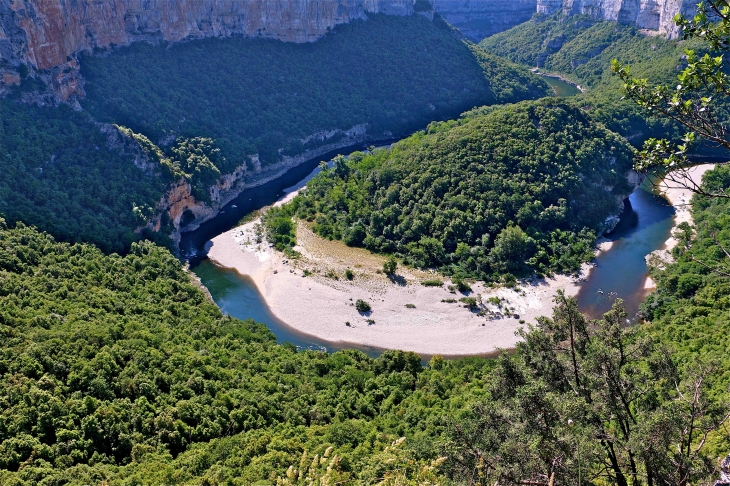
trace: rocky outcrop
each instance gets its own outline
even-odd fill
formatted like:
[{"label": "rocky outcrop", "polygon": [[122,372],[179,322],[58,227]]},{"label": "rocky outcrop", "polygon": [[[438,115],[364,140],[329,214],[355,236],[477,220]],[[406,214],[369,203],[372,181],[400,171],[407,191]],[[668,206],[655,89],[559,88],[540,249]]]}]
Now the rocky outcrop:
[{"label": "rocky outcrop", "polygon": [[580,14],[585,14],[606,20],[612,20],[624,24],[633,24],[640,28],[659,32],[670,37],[676,37],[679,33],[673,20],[674,16],[678,13],[693,13],[697,0],[537,0],[537,12],[548,15],[562,12],[567,15]]},{"label": "rocky outcrop", "polygon": [[[335,130],[314,134],[302,140],[303,145],[310,141],[315,141],[321,144],[296,156],[282,156],[277,163],[264,166],[259,162],[257,153],[251,156],[250,167],[244,164],[229,174],[223,175],[210,189],[210,202],[199,201],[193,196],[191,185],[184,179],[171,184],[153,210],[153,216],[145,227],[159,232],[164,222],[169,221],[174,228],[170,235],[174,242],[179,242],[181,233],[197,229],[202,224],[216,216],[220,210],[245,190],[265,184],[280,177],[289,170],[305,162],[331,152],[376,139],[368,134],[367,125],[361,124],[346,130]],[[122,135],[108,133],[110,144],[133,156],[135,165],[149,174],[155,171],[154,163]]]},{"label": "rocky outcrop", "polygon": [[[414,0],[82,0],[0,0],[0,94],[19,82],[26,69],[38,72],[57,98],[64,101],[75,95],[83,96],[83,86],[75,59],[78,52],[129,44],[136,41],[176,41],[214,36],[246,35],[295,42],[314,41],[339,24],[366,17],[368,13],[382,13],[394,15],[408,15],[414,13]],[[467,36],[476,41],[526,21],[536,12],[542,13],[589,14],[599,18],[630,24],[675,36],[677,32],[672,20],[675,13],[691,11],[696,0],[431,0],[432,8]]]},{"label": "rocky outcrop", "polygon": [[508,29],[529,20],[536,13],[537,0],[432,0],[435,10],[448,22],[459,29],[469,39],[478,42],[489,36]]}]

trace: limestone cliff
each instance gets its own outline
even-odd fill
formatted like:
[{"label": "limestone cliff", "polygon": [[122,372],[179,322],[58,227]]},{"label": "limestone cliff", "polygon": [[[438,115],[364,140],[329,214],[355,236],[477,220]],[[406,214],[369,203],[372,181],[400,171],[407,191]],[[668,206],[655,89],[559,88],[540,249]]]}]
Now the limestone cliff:
[{"label": "limestone cliff", "polygon": [[537,0],[537,12],[549,15],[562,11],[565,15],[580,14],[587,14],[606,20],[612,20],[624,24],[633,24],[640,28],[655,31],[673,37],[677,37],[678,31],[673,21],[674,16],[678,13],[689,13],[693,11],[697,2],[696,0]]},{"label": "limestone cliff", "polygon": [[[301,141],[304,143],[316,138],[321,145],[295,156],[282,156],[277,163],[262,166],[257,153],[251,156],[251,169],[245,164],[237,168],[231,173],[222,175],[214,186],[209,187],[210,202],[198,201],[194,196],[190,183],[183,179],[174,182],[167,188],[162,198],[152,210],[152,216],[146,227],[156,231],[160,230],[164,221],[169,221],[172,226],[171,239],[179,243],[181,233],[197,229],[203,223],[216,216],[220,210],[245,190],[264,184],[280,177],[289,170],[307,161],[328,153],[375,139],[368,135],[366,123],[344,130],[335,130],[314,134]],[[136,143],[110,125],[106,125],[101,128],[108,136],[111,145],[134,157],[134,164],[147,173],[152,175],[160,170],[155,164],[139,147]]]},{"label": "limestone cliff", "polygon": [[71,62],[76,53],[118,45],[126,45],[138,40],[157,41],[162,40],[171,41],[216,36],[244,35],[277,39],[294,42],[315,41],[336,25],[365,17],[368,12],[405,15],[413,13],[413,0],[108,0],[0,0],[0,80],[6,83],[16,83],[16,77],[2,80],[4,72],[11,76],[17,76],[17,68],[22,64],[37,71],[51,70],[52,89],[63,101],[73,94],[82,94],[78,79],[70,74],[76,72]]},{"label": "limestone cliff", "polygon": [[[83,85],[79,77],[75,57],[78,52],[129,44],[135,41],[175,41],[214,36],[244,35],[277,39],[294,42],[315,41],[336,25],[377,12],[395,15],[408,15],[414,12],[414,0],[100,0],[0,0],[0,96],[4,88],[18,83],[23,70],[27,68],[38,71],[57,97],[64,101],[74,94],[83,96]],[[672,20],[675,13],[691,11],[696,0],[431,0],[434,10],[475,41],[526,21],[536,12],[551,14],[561,11],[567,14],[583,13],[673,35],[677,33]]]},{"label": "limestone cliff", "polygon": [[496,33],[503,31],[529,20],[536,13],[537,0],[432,0],[435,9],[444,19],[457,28],[467,37],[476,42]]}]

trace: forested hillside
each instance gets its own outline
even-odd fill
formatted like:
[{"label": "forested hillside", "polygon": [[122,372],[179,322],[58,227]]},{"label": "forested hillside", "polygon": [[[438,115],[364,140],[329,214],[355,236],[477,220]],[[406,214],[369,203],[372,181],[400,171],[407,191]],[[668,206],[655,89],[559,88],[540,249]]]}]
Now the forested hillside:
[{"label": "forested hillside", "polygon": [[[546,84],[525,70],[506,61],[477,52],[453,36],[449,27],[420,17],[390,17],[377,14],[368,20],[338,27],[318,42],[299,45],[267,40],[238,38],[197,40],[168,46],[138,43],[104,57],[88,56],[82,60],[88,96],[81,104],[88,111],[76,112],[67,107],[45,108],[14,102],[38,87],[36,79],[26,78],[9,99],[0,100],[0,214],[10,221],[23,221],[47,230],[59,239],[92,242],[108,252],[123,252],[139,237],[132,231],[146,222],[170,181],[186,178],[198,200],[206,202],[210,197],[208,189],[221,176],[248,162],[250,170],[255,166],[249,156],[258,153],[264,165],[284,155],[295,155],[325,142],[319,138],[301,141],[318,132],[366,125],[371,136],[392,138],[423,127],[432,120],[450,117],[476,105],[534,99],[548,94]],[[152,160],[152,174],[133,166],[134,151],[125,152],[101,132],[100,120],[132,128],[130,134]],[[343,134],[334,134],[326,143],[336,142]]]},{"label": "forested hillside", "polygon": [[21,224],[10,230],[0,219],[0,484],[96,484],[108,477],[126,478],[124,484],[179,484],[205,474],[215,484],[225,483],[227,477],[245,486],[283,476],[289,465],[298,465],[303,451],[322,456],[330,445],[337,449],[344,476],[376,479],[388,466],[376,455],[397,438],[407,434],[412,444],[409,458],[436,458],[435,439],[449,427],[444,413],[464,407],[471,396],[479,396],[484,373],[492,363],[476,359],[450,363],[440,362],[425,372],[417,355],[391,351],[374,360],[355,350],[329,354],[279,345],[263,325],[226,318],[192,283],[179,262],[165,250],[148,243],[134,243],[127,257],[107,256],[89,245],[57,243],[53,238]]},{"label": "forested hillside", "polygon": [[[723,249],[730,251],[730,201],[726,199],[694,196],[693,207],[694,230],[685,224],[679,227],[680,242],[672,253],[678,262],[664,269],[654,268],[652,274],[660,288],[649,296],[641,309],[647,320],[652,321],[652,331],[673,343],[678,355],[686,362],[690,362],[698,355],[712,356],[717,359],[723,374],[724,386],[730,386],[730,361],[727,351],[727,336],[730,331],[730,257]],[[730,167],[723,166],[705,175],[705,183],[714,190],[730,188]]]},{"label": "forested hillside", "polygon": [[601,21],[585,16],[575,16],[564,18],[558,15],[550,17],[539,16],[530,21],[486,39],[479,44],[481,48],[517,63],[532,67],[538,66],[546,72],[558,73],[585,88],[587,92],[576,98],[575,102],[588,111],[595,120],[604,123],[610,129],[624,136],[634,144],[640,146],[649,137],[675,136],[681,133],[675,126],[665,120],[650,118],[633,102],[623,99],[622,83],[611,71],[611,60],[616,59],[622,63],[630,65],[635,75],[658,83],[673,84],[683,66],[685,49],[702,47],[695,42],[681,42],[644,34],[637,28],[608,21]]},{"label": "forested hillside", "polygon": [[[264,165],[279,159],[281,153],[292,156],[324,142],[316,139],[304,144],[303,139],[316,133],[367,124],[370,136],[389,138],[410,133],[433,120],[453,117],[472,106],[540,98],[548,93],[545,83],[524,70],[492,56],[481,67],[468,47],[441,21],[432,22],[420,16],[402,17],[371,15],[369,19],[336,27],[329,35],[314,43],[294,44],[250,38],[211,39],[168,46],[138,43],[105,57],[86,57],[82,63],[88,97],[82,104],[100,120],[125,125],[157,142],[172,135],[188,137],[199,136],[212,137],[232,164],[241,166],[248,156],[258,153]],[[229,167],[220,167],[223,173],[231,172]]]},{"label": "forested hillside", "polygon": [[[582,262],[591,259],[594,239],[605,227],[605,219],[620,212],[622,200],[634,189],[627,179],[632,160],[630,147],[619,137],[596,124],[578,109],[560,101],[544,101],[497,109],[486,115],[473,114],[454,121],[431,124],[426,132],[420,132],[386,150],[379,150],[371,154],[355,153],[311,181],[306,191],[284,210],[312,223],[316,234],[379,252],[394,253],[404,258],[404,262],[420,267],[439,268],[448,273],[493,281],[509,274],[568,272],[577,270]],[[267,219],[277,220],[273,213]]]},{"label": "forested hillside", "polygon": [[132,154],[123,154],[118,147],[109,147],[109,139],[88,114],[76,112],[66,106],[41,108],[4,99],[0,102],[0,215],[11,221],[22,221],[42,228],[64,241],[86,241],[95,243],[106,252],[122,252],[139,237],[132,231],[144,221],[132,211],[135,206],[154,206],[161,197],[170,178],[148,176],[135,166]]},{"label": "forested hillside", "polygon": [[[11,486],[46,484],[226,484],[239,485],[308,484],[307,477],[345,484],[422,484],[423,477],[439,484],[510,484],[554,475],[559,485],[575,482],[579,467],[583,478],[616,485],[616,478],[649,474],[678,485],[671,461],[688,459],[673,444],[694,438],[683,433],[693,410],[677,393],[693,386],[695,376],[684,368],[712,355],[711,347],[687,361],[672,362],[660,341],[650,339],[641,328],[622,330],[626,316],[619,305],[601,321],[588,322],[578,315],[575,302],[560,296],[554,315],[529,332],[516,357],[446,361],[436,356],[425,369],[415,354],[391,351],[374,360],[358,351],[325,352],[297,351],[292,345],[279,345],[261,324],[224,317],[191,282],[178,261],[165,250],[148,243],[135,243],[127,257],[107,256],[89,245],[57,243],[52,237],[20,224],[11,230],[0,221],[0,484]],[[704,373],[701,407],[695,410],[704,428],[715,428],[725,395],[716,375]],[[687,473],[698,480],[711,478],[714,456],[728,447],[726,434],[711,433],[711,444],[687,464]],[[694,343],[676,332],[670,339],[678,347]],[[603,434],[612,434],[613,454],[600,445]],[[575,348],[559,345],[575,332]],[[622,399],[636,403],[629,410],[621,407]]]}]

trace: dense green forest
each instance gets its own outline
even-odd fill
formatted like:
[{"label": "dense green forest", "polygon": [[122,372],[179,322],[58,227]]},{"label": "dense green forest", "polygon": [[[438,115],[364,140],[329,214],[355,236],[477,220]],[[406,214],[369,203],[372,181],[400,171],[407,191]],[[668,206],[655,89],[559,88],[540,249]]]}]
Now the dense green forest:
[{"label": "dense green forest", "polygon": [[414,457],[430,458],[436,453],[434,441],[449,425],[443,413],[464,408],[471,398],[478,397],[489,361],[474,359],[450,363],[440,361],[429,371],[424,370],[417,355],[391,351],[374,360],[355,350],[328,354],[279,345],[265,326],[226,317],[193,284],[173,255],[150,243],[134,243],[127,257],[107,256],[89,245],[63,243],[21,224],[10,230],[0,221],[0,436],[0,482],[4,484],[98,484],[103,478],[118,475],[127,484],[178,484],[204,474],[215,484],[226,483],[226,477],[245,486],[283,474],[290,465],[298,465],[305,449],[313,457],[333,445],[342,459],[340,469],[357,477],[375,479],[385,468],[376,455],[398,437],[408,435]]},{"label": "dense green forest", "polygon": [[11,221],[22,221],[42,228],[64,241],[88,241],[99,245],[105,252],[124,251],[139,237],[132,231],[144,221],[132,211],[135,206],[154,206],[163,194],[167,180],[146,175],[133,164],[133,156],[122,153],[118,148],[111,148],[108,137],[86,113],[73,111],[67,106],[43,108],[0,99],[0,215]]},{"label": "dense green forest", "polygon": [[289,209],[275,210],[267,219],[276,243],[284,247],[292,227],[283,224],[276,211],[289,212],[312,223],[315,233],[374,251],[398,254],[406,263],[421,267],[435,267],[452,274],[494,281],[508,274],[519,275],[535,270],[541,273],[576,271],[581,262],[592,259],[593,243],[608,216],[617,212],[618,202],[632,191],[626,177],[633,161],[630,146],[619,137],[591,121],[583,112],[563,102],[547,100],[492,110],[489,114],[464,117],[456,121],[431,124],[426,132],[420,132],[392,146],[370,154],[354,153],[348,159],[338,158],[335,167],[316,176]]},{"label": "dense green forest", "polygon": [[294,155],[323,142],[319,140],[301,141],[316,133],[368,123],[370,136],[388,138],[410,133],[433,120],[453,117],[474,106],[539,98],[549,93],[546,84],[526,70],[489,54],[479,54],[479,63],[468,46],[451,33],[451,28],[442,21],[431,22],[421,16],[400,17],[371,14],[367,21],[356,21],[337,27],[316,43],[293,44],[270,40],[242,38],[209,39],[166,46],[138,43],[103,57],[88,56],[82,60],[87,97],[82,103],[97,119],[127,126],[157,143],[173,134],[188,138],[199,136],[213,138],[231,166],[218,167],[225,174],[258,152],[264,165],[278,159],[282,148],[284,154]]},{"label": "dense green forest", "polygon": [[[168,183],[183,178],[191,182],[196,199],[209,201],[209,188],[221,174],[229,173],[258,151],[264,163],[279,158],[279,149],[292,156],[323,142],[315,139],[303,145],[300,140],[316,132],[367,124],[371,135],[393,137],[424,127],[431,120],[453,116],[476,105],[517,101],[545,96],[548,86],[524,69],[459,41],[442,21],[430,22],[420,16],[404,18],[379,15],[335,29],[319,42],[300,45],[256,39],[234,38],[198,40],[167,46],[138,43],[103,57],[87,56],[82,62],[88,96],[81,102],[87,111],[77,112],[64,105],[57,108],[34,106],[13,102],[21,93],[34,89],[39,81],[28,77],[14,95],[0,103],[0,214],[10,222],[21,221],[41,227],[63,241],[90,241],[107,252],[125,252],[140,236],[132,231],[146,222]],[[124,150],[102,133],[99,121],[119,124],[155,164],[154,174],[145,174],[133,164],[135,150]]]},{"label": "dense green forest", "polygon": [[[620,484],[616,478],[650,474],[655,478],[674,478],[673,461],[685,461],[693,479],[710,478],[714,457],[729,446],[726,433],[714,433],[703,453],[686,458],[674,448],[675,441],[687,440],[686,425],[691,406],[676,393],[696,383],[690,365],[716,353],[713,347],[700,348],[689,364],[682,355],[674,362],[661,342],[669,340],[676,349],[695,344],[680,333],[657,332],[654,339],[641,328],[622,329],[627,315],[619,305],[601,321],[589,322],[578,315],[575,301],[559,295],[554,315],[527,332],[516,356],[493,360],[476,358],[448,361],[435,357],[426,369],[417,355],[392,350],[373,360],[357,350],[328,354],[277,344],[265,326],[224,316],[207,299],[168,251],[149,243],[134,243],[128,256],[107,255],[88,245],[62,243],[21,223],[10,229],[0,220],[0,479],[3,485],[153,484],[224,484],[237,485],[310,484],[306,479],[326,477],[330,484],[380,484],[424,484],[415,478],[430,477],[438,484],[506,484],[554,475],[561,485],[575,482],[579,469],[584,480]],[[694,416],[704,428],[716,425],[726,379],[703,373],[701,413]],[[654,313],[671,313],[673,303],[657,300]],[[601,445],[600,437],[610,436],[615,454]],[[693,313],[690,323],[704,324],[704,317]],[[575,332],[575,347],[562,345]],[[621,399],[636,404],[624,410]]]},{"label": "dense green forest", "polygon": [[[652,322],[654,331],[674,343],[678,357],[689,363],[698,355],[714,356],[720,362],[726,386],[730,385],[730,358],[727,352],[727,337],[730,332],[730,258],[722,249],[730,250],[730,200],[695,196],[693,204],[694,229],[685,224],[680,227],[680,242],[672,252],[677,262],[664,270],[653,268],[653,275],[659,287],[658,291],[649,295],[642,308],[645,317]],[[705,175],[705,182],[710,188],[721,189],[730,187],[730,167],[723,166]]]},{"label": "dense green forest", "polygon": [[[198,199],[207,200],[207,185],[256,151],[271,162],[282,146],[290,154],[308,148],[295,141],[313,132],[368,122],[374,133],[405,133],[478,104],[509,102],[546,95],[547,87],[524,70],[454,38],[439,19],[377,17],[337,28],[320,42],[298,46],[263,40],[215,39],[164,46],[136,44],[103,58],[85,58],[89,112],[31,106],[0,99],[0,440],[0,485],[18,486],[191,484],[212,485],[369,485],[619,484],[689,485],[711,482],[717,458],[730,451],[730,434],[720,424],[730,398],[730,360],[726,355],[730,316],[730,199],[694,197],[694,228],[683,224],[673,262],[651,270],[658,287],[641,308],[645,323],[629,328],[620,301],[601,319],[590,321],[579,314],[576,301],[559,293],[553,314],[524,331],[516,353],[498,358],[431,359],[426,367],[416,354],[391,350],[374,359],[354,349],[330,354],[278,343],[264,325],[224,316],[169,251],[132,233],[172,179],[188,179]],[[562,36],[563,46],[545,59],[545,69],[560,72],[591,89],[575,101],[547,100],[471,110],[457,120],[434,123],[390,148],[338,158],[294,202],[265,214],[270,236],[279,249],[289,251],[295,242],[293,218],[306,219],[319,235],[396,256],[412,266],[437,267],[448,274],[514,283],[513,275],[572,271],[591,257],[596,234],[630,188],[625,176],[633,161],[629,143],[596,121],[636,140],[671,129],[618,100],[620,83],[608,73],[608,61],[615,57],[636,67],[637,74],[672,83],[680,50],[676,43],[641,36],[631,28],[576,17],[565,21],[542,17],[481,45],[521,64],[535,63],[547,37]],[[93,117],[132,128],[116,128],[152,159],[154,176],[133,165],[134,155],[114,146]],[[705,189],[730,188],[730,166],[707,173]]]},{"label": "dense green forest", "polygon": [[631,66],[636,76],[671,85],[677,81],[677,77],[683,65],[685,49],[701,47],[694,41],[684,41],[668,40],[660,36],[646,36],[633,26],[622,25],[615,22],[597,20],[587,16],[556,17],[537,16],[531,21],[483,40],[479,45],[483,49],[520,64],[533,67],[539,64],[543,71],[562,74],[567,79],[584,87],[587,92],[573,100],[590,113],[595,120],[605,124],[608,128],[624,136],[632,143],[639,146],[649,137],[675,137],[681,133],[676,126],[663,119],[650,118],[632,101],[623,99],[622,82],[611,72],[611,60],[616,59]]}]

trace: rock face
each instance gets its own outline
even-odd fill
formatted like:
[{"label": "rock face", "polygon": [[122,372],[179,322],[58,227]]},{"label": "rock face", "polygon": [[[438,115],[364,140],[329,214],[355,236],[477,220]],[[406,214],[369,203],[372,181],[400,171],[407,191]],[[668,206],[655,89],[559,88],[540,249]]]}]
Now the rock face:
[{"label": "rock face", "polygon": [[[368,136],[366,124],[354,126],[347,130],[335,130],[312,135],[301,141],[317,140],[323,144],[296,156],[282,156],[277,163],[264,166],[260,163],[257,154],[251,156],[252,168],[242,165],[229,174],[222,175],[214,186],[209,187],[210,202],[199,201],[193,196],[190,184],[184,180],[179,180],[169,186],[161,199],[153,210],[153,216],[145,227],[156,231],[160,230],[164,220],[168,221],[174,226],[170,238],[178,244],[183,232],[194,231],[203,223],[215,217],[225,205],[229,203],[245,190],[262,185],[280,177],[289,170],[307,161],[346,147],[351,147],[374,139]],[[134,157],[134,165],[151,175],[158,170],[155,164],[132,142],[119,134],[117,130],[110,126],[101,127],[110,138],[110,144],[123,150]]]},{"label": "rock face", "polygon": [[[5,73],[16,75],[21,64],[39,71],[50,70],[50,81],[55,82],[54,91],[64,99],[82,89],[69,73],[75,70],[71,63],[77,52],[128,44],[138,40],[157,41],[173,41],[214,36],[244,35],[277,39],[294,42],[315,41],[336,25],[379,12],[394,15],[411,15],[414,11],[414,0],[38,0],[0,0],[0,83],[8,83],[2,79]],[[561,11],[567,14],[582,13],[675,35],[672,19],[676,13],[690,11],[697,0],[430,0],[435,10],[475,41],[526,21],[536,12],[551,14]]]},{"label": "rock face", "polygon": [[465,36],[474,41],[478,42],[487,37],[510,28],[527,21],[535,14],[537,6],[537,0],[432,0],[435,10],[448,22],[458,28]]},{"label": "rock face", "polygon": [[50,85],[56,95],[64,101],[73,94],[83,94],[78,78],[68,74],[78,72],[69,64],[77,52],[128,44],[136,41],[170,41],[217,36],[243,35],[277,39],[293,42],[315,41],[336,25],[365,17],[367,13],[383,13],[395,15],[408,15],[413,13],[413,0],[137,0],[0,0],[0,82],[4,73],[17,74],[17,69],[22,63],[35,70],[48,71]]},{"label": "rock face", "polygon": [[623,24],[633,24],[640,28],[651,30],[673,37],[678,36],[678,31],[673,21],[674,16],[678,13],[691,13],[694,9],[697,2],[693,0],[537,0],[537,12],[549,15],[562,11],[565,15],[580,14],[587,14],[606,20],[613,20]]}]

